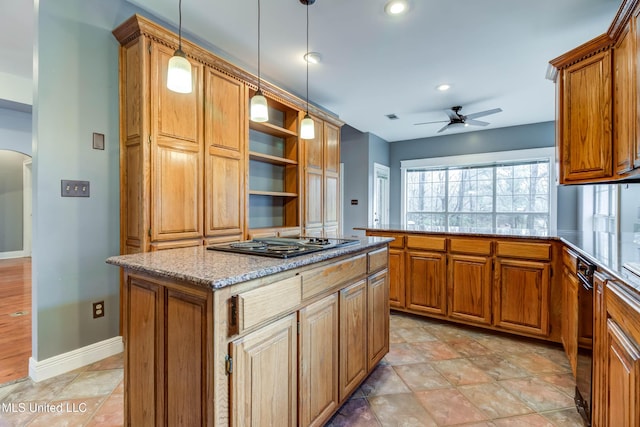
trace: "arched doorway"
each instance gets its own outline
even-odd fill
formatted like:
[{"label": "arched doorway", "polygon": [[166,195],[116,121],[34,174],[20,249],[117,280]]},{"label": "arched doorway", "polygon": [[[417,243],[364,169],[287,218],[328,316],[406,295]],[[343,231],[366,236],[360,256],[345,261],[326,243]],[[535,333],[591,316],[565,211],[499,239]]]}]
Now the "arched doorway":
[{"label": "arched doorway", "polygon": [[31,156],[11,150],[0,150],[0,328],[3,332],[0,338],[0,384],[7,383],[28,376],[28,362],[31,352],[32,317],[31,312],[31,212],[32,199],[31,180]]}]

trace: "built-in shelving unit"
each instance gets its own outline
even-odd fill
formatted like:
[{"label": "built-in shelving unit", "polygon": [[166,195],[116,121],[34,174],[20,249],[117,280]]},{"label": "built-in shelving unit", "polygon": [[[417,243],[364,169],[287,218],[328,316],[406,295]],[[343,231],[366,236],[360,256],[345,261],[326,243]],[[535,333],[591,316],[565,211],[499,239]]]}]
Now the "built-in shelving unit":
[{"label": "built-in shelving unit", "polygon": [[300,227],[300,196],[298,122],[299,111],[269,98],[269,121],[262,123],[249,121],[249,171],[248,206],[249,228],[253,234],[260,229]]}]

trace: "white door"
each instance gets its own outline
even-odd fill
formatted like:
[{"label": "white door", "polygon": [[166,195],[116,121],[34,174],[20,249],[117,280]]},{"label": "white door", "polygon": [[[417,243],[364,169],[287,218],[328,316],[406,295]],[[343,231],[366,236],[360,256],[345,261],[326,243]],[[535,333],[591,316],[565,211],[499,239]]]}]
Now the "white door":
[{"label": "white door", "polygon": [[389,167],[374,162],[374,189],[372,222],[371,226],[389,225],[389,181],[390,171]]}]

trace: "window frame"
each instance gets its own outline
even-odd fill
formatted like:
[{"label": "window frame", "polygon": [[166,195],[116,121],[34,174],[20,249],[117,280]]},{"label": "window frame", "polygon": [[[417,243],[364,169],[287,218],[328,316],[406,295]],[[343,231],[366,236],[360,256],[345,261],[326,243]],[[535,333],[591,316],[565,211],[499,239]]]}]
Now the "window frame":
[{"label": "window frame", "polygon": [[[537,161],[549,161],[549,234],[554,236],[557,232],[557,167],[554,147],[544,147],[540,148],[483,153],[405,160],[400,161],[401,177],[401,221],[404,228],[408,227],[406,215],[407,211],[407,172],[412,169],[423,168],[454,167],[465,167],[488,166],[503,163],[513,163]],[[500,214],[495,211],[495,203],[492,215]]]}]

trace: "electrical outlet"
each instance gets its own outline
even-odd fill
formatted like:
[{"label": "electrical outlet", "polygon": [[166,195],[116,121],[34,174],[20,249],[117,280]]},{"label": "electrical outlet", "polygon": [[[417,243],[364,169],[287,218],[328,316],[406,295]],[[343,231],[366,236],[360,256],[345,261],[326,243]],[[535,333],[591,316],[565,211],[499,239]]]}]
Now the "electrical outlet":
[{"label": "electrical outlet", "polygon": [[89,181],[61,180],[61,197],[90,197],[90,185]]},{"label": "electrical outlet", "polygon": [[104,301],[101,301],[93,303],[93,319],[97,318],[105,316],[104,315]]}]

